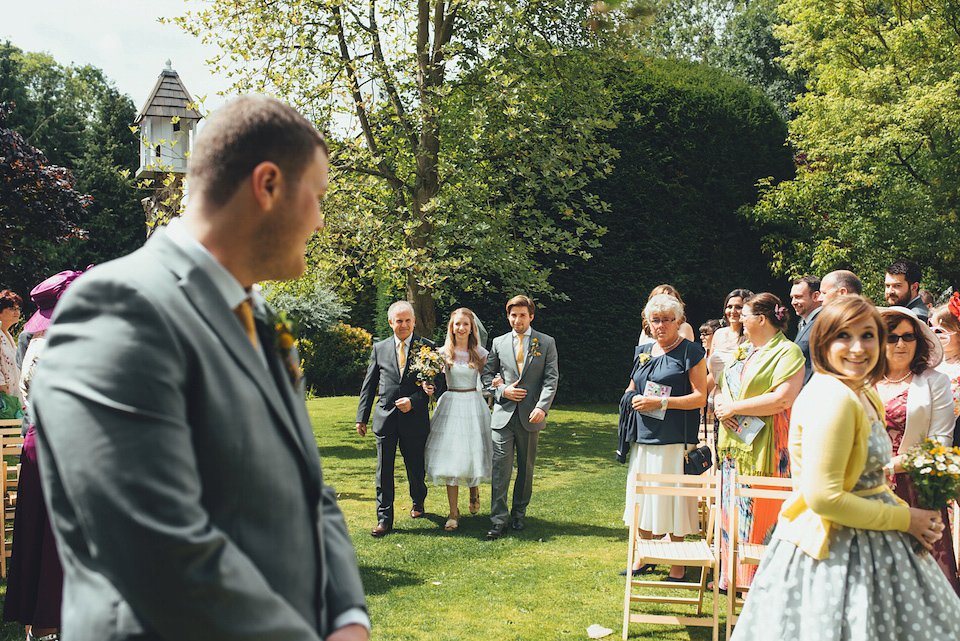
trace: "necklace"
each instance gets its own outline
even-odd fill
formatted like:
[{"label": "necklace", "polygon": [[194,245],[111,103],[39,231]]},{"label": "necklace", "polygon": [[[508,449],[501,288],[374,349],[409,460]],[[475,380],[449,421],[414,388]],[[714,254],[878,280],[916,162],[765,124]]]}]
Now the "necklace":
[{"label": "necklace", "polygon": [[662,348],[664,352],[665,353],[671,350],[679,344],[683,338],[683,337],[678,335],[678,337],[676,341],[669,346]]},{"label": "necklace", "polygon": [[884,381],[891,384],[897,384],[902,382],[913,374],[911,371],[908,371],[906,375],[898,379],[891,379],[886,376],[883,376]]}]

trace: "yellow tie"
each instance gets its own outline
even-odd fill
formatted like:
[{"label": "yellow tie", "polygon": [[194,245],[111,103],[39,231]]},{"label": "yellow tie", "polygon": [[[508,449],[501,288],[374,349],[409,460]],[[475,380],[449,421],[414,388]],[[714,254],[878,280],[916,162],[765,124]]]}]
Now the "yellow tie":
[{"label": "yellow tie", "polygon": [[524,360],[523,335],[517,335],[517,343],[516,358],[518,373],[522,375]]},{"label": "yellow tie", "polygon": [[258,342],[255,325],[251,300],[248,298],[242,302],[233,310],[236,315],[255,350],[258,349]]},{"label": "yellow tie", "polygon": [[400,342],[397,347],[397,360],[400,372],[402,374],[405,368],[406,362],[405,346],[403,342]]}]

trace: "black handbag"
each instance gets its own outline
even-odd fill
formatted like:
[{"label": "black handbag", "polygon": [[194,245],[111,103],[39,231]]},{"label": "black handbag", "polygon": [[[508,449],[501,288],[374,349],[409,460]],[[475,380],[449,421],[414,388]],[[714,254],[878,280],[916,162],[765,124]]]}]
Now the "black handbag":
[{"label": "black handbag", "polygon": [[686,429],[684,429],[684,474],[691,475],[698,475],[702,474],[711,468],[713,464],[712,452],[709,445],[704,445],[690,451],[686,451],[687,446]]}]

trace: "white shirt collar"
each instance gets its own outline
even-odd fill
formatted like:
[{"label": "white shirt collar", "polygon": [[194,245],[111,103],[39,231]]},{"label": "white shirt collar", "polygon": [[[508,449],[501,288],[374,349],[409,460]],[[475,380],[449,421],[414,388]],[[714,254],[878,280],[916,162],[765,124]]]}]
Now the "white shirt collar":
[{"label": "white shirt collar", "polygon": [[515,338],[520,337],[520,338],[528,336],[531,334],[532,328],[528,327],[526,331],[522,334],[518,334],[518,333],[514,331],[512,332],[514,337]]},{"label": "white shirt collar", "polygon": [[395,334],[393,335],[395,343],[395,348],[399,347],[401,343],[408,347],[412,338],[413,334],[412,333],[404,340],[399,339]]},{"label": "white shirt collar", "polygon": [[263,315],[265,309],[263,301],[255,289],[249,293],[223,265],[218,262],[211,252],[194,237],[179,218],[175,218],[166,227],[167,237],[176,245],[185,252],[210,279],[229,307],[233,309],[247,298],[251,296],[255,311]]}]

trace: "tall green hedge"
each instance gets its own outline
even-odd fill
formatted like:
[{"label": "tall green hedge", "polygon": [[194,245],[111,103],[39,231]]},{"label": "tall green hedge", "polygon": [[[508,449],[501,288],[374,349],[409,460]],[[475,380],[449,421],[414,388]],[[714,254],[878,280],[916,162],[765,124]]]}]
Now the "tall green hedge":
[{"label": "tall green hedge", "polygon": [[785,144],[787,129],[773,105],[759,92],[717,69],[671,60],[643,59],[627,63],[611,75],[611,83],[619,83],[622,120],[610,137],[621,153],[613,176],[595,187],[611,209],[597,220],[609,229],[593,258],[554,275],[556,288],[571,297],[569,302],[551,303],[537,319],[539,328],[556,337],[561,364],[561,397],[566,400],[614,401],[627,385],[633,353],[641,327],[640,318],[650,290],[661,282],[677,286],[687,306],[688,321],[696,328],[703,320],[720,317],[723,296],[734,287],[747,287],[757,291],[776,289],[760,250],[758,234],[736,213],[743,206],[757,200],[756,181],[769,175],[781,180],[793,176],[792,154]]},{"label": "tall green hedge", "polygon": [[308,389],[313,393],[319,396],[355,395],[359,393],[372,345],[372,338],[369,332],[361,328],[357,328],[338,322],[329,328],[315,333],[309,338],[299,338],[298,345],[302,366]]}]

